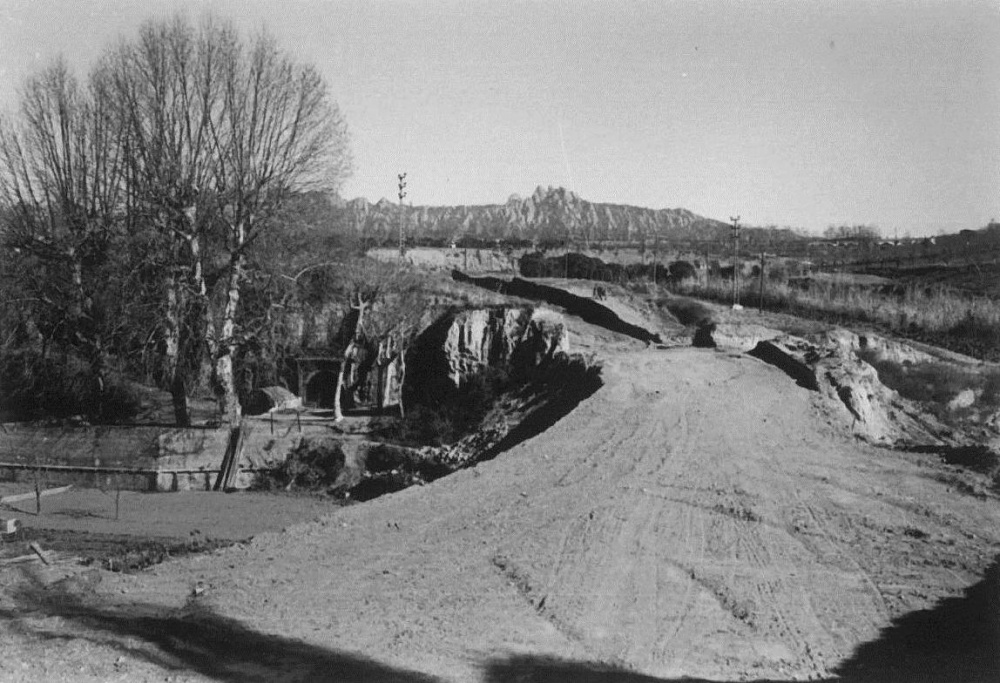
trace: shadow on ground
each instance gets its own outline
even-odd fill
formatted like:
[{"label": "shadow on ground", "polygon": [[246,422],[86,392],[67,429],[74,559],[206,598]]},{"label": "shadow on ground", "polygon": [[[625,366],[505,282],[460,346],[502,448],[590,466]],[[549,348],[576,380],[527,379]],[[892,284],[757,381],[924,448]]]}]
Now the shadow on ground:
[{"label": "shadow on ground", "polygon": [[595,393],[602,385],[600,366],[589,366],[578,360],[569,360],[549,369],[544,381],[536,383],[534,388],[541,392],[530,402],[537,407],[529,412],[524,419],[499,441],[480,455],[476,461],[489,460],[521,443],[542,433],[554,425],[571,412],[583,401]]},{"label": "shadow on ground", "polygon": [[[944,599],[932,608],[904,614],[884,629],[878,639],[861,645],[850,658],[835,669],[829,683],[929,683],[933,682],[994,683],[1000,680],[1000,556],[982,579],[965,591],[964,596]],[[516,655],[489,661],[484,667],[484,681],[492,683],[708,683],[696,678],[661,679],[610,666],[545,657]]]},{"label": "shadow on ground", "polygon": [[[218,616],[195,600],[183,611],[166,613],[152,606],[131,604],[117,608],[94,604],[93,586],[77,576],[74,583],[61,582],[48,587],[33,584],[13,594],[15,606],[0,611],[0,617],[22,631],[46,639],[85,639],[169,670],[193,671],[219,681],[311,681],[411,683],[431,683],[440,679],[421,673],[392,667],[365,656],[311,645],[291,638],[257,632],[235,620]],[[1000,556],[980,581],[965,591],[964,596],[945,599],[932,608],[903,615],[883,630],[878,639],[860,646],[853,656],[836,668],[830,681],[862,683],[915,683],[936,681],[1000,682]],[[661,679],[602,664],[530,655],[513,655],[486,660],[481,667],[484,683],[698,683],[699,678]],[[19,618],[38,614],[59,617],[85,628],[83,634],[34,630]],[[92,583],[99,580],[99,573],[88,573]]]},{"label": "shadow on ground", "polygon": [[[62,582],[46,588],[35,584],[16,594],[17,607],[0,611],[0,617],[16,629],[42,639],[88,640],[134,659],[141,659],[165,670],[194,672],[218,681],[332,681],[347,683],[435,683],[440,680],[428,675],[389,666],[362,655],[324,648],[293,639],[255,631],[235,620],[219,616],[194,601],[182,611],[166,612],[148,605],[128,605],[117,608],[91,604],[94,600],[81,597],[79,579],[69,587]],[[40,612],[44,616],[58,616],[83,628],[82,634],[75,627],[72,634],[32,629],[16,621],[26,613],[36,615]]]},{"label": "shadow on ground", "polygon": [[844,681],[899,683],[912,683],[937,681],[992,682],[1000,681],[1000,556],[998,556],[981,581],[968,588],[963,596],[941,600],[933,608],[908,613],[898,618],[882,632],[877,640],[861,645],[850,659],[837,668],[836,672]]}]

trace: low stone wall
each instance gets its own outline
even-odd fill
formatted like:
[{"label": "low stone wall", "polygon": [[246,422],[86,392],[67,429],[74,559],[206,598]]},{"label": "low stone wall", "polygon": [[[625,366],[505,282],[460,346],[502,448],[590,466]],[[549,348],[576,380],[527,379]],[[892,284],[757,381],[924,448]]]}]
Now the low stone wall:
[{"label": "low stone wall", "polygon": [[[84,487],[152,491],[210,490],[214,486],[229,438],[229,430],[225,428],[181,428],[146,426],[84,426],[56,427],[7,423],[0,430],[0,480],[31,483],[40,476],[47,486],[71,484]],[[246,430],[237,486],[249,486],[254,472],[268,469],[283,461],[307,433],[328,432],[326,427],[311,426],[301,429],[285,423],[274,428],[265,420],[248,419],[243,423]]]}]

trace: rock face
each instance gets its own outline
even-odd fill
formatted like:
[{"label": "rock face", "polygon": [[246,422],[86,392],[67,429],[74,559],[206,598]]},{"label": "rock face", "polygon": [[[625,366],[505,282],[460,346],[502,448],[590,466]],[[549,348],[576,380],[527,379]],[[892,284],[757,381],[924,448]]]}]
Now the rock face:
[{"label": "rock face", "polygon": [[902,441],[942,442],[943,429],[915,405],[882,384],[874,367],[858,358],[857,351],[871,344],[881,347],[897,346],[896,352],[903,353],[903,345],[893,342],[887,343],[874,337],[862,337],[846,330],[834,330],[815,342],[788,335],[781,335],[758,343],[749,353],[783,370],[804,387],[818,391],[825,397],[827,405],[850,427],[855,435],[870,442],[889,445]]},{"label": "rock face", "polygon": [[853,352],[870,351],[875,353],[880,358],[901,364],[912,364],[924,362],[933,362],[937,360],[934,356],[916,349],[909,345],[870,334],[857,334],[848,330],[838,329],[827,333],[831,342],[842,348]]},{"label": "rock face", "polygon": [[450,312],[430,326],[417,340],[407,359],[407,373],[404,390],[407,398],[433,399],[457,390],[467,379],[488,367],[503,368],[513,373],[526,375],[550,362],[558,355],[569,352],[568,332],[561,315],[547,308],[519,307],[494,307]]}]

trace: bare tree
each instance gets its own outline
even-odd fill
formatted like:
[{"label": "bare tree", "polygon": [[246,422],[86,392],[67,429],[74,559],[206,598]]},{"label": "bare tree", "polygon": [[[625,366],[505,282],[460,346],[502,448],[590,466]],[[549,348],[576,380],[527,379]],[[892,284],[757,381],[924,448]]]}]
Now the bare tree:
[{"label": "bare tree", "polygon": [[99,414],[103,405],[107,320],[95,304],[109,284],[103,264],[107,261],[119,226],[117,210],[122,189],[122,160],[115,143],[121,136],[120,126],[109,113],[101,82],[95,78],[87,88],[82,88],[64,61],[59,60],[26,81],[21,92],[19,116],[0,125],[0,198],[10,212],[5,227],[5,243],[19,253],[32,255],[47,272],[36,300],[50,309],[52,323],[48,333],[82,350],[90,362]]},{"label": "bare tree", "polygon": [[[19,117],[0,126],[0,198],[4,205],[4,240],[11,248],[29,252],[55,274],[40,281],[61,286],[55,301],[49,292],[28,293],[54,310],[51,323],[87,347],[100,382],[106,343],[94,301],[107,278],[97,265],[119,252],[132,258],[123,277],[142,281],[141,295],[155,299],[162,318],[154,335],[161,345],[178,424],[189,424],[187,358],[205,358],[222,416],[232,423],[241,413],[232,362],[245,337],[239,326],[240,298],[247,272],[247,251],[261,234],[281,228],[273,218],[289,195],[306,190],[335,190],[349,171],[346,127],[316,68],[294,62],[264,33],[245,43],[230,25],[210,17],[196,27],[180,17],[145,24],[135,39],[123,41],[105,53],[92,72],[86,88],[81,88],[62,61],[26,82]],[[128,325],[128,316],[116,311],[119,320]]]},{"label": "bare tree", "polygon": [[[313,67],[299,65],[283,54],[265,33],[245,45],[230,25],[209,18],[197,29],[182,18],[146,24],[135,42],[122,44],[103,64],[112,76],[129,133],[125,143],[131,163],[130,184],[135,212],[146,216],[164,240],[165,339],[177,420],[186,419],[186,385],[180,359],[185,353],[185,329],[191,342],[204,345],[212,365],[212,383],[223,418],[235,422],[241,412],[232,363],[242,339],[238,324],[241,291],[246,273],[246,250],[260,233],[275,226],[270,219],[292,191],[336,187],[349,170],[345,128],[336,105],[330,101],[324,82]],[[185,313],[194,304],[203,323],[198,329],[184,328]],[[217,282],[222,290],[218,298],[212,295]]]},{"label": "bare tree", "polygon": [[206,269],[206,247],[211,231],[211,213],[208,209],[216,158],[210,134],[213,119],[222,115],[221,55],[235,39],[232,29],[208,19],[198,30],[179,17],[169,21],[151,22],[143,26],[136,41],[124,42],[107,54],[97,68],[113,93],[126,133],[121,146],[128,163],[128,211],[137,231],[151,230],[154,249],[151,258],[162,277],[162,336],[167,379],[178,425],[187,425],[190,421],[187,399],[189,368],[185,366],[185,358],[204,356],[205,337],[212,330],[207,308],[211,285]]},{"label": "bare tree", "polygon": [[237,42],[227,45],[223,60],[223,102],[219,120],[210,119],[215,163],[213,185],[219,204],[219,213],[227,238],[228,274],[223,307],[212,316],[219,321],[218,336],[211,340],[215,388],[223,415],[230,421],[237,420],[240,410],[232,362],[240,341],[237,318],[247,248],[268,225],[270,219],[292,192],[337,187],[349,170],[345,125],[335,104],[329,98],[325,83],[313,66],[297,64],[279,50],[271,36],[260,34],[246,47]]}]

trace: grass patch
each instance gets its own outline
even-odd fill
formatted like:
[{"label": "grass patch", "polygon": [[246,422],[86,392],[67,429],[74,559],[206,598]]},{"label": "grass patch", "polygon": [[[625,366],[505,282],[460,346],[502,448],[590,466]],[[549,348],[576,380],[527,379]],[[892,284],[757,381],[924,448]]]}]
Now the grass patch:
[{"label": "grass patch", "polygon": [[901,363],[882,358],[878,352],[871,349],[864,349],[858,352],[859,358],[875,368],[881,383],[909,400],[945,407],[962,392],[969,390],[975,393],[975,404],[982,410],[996,410],[1000,405],[1000,370],[982,372],[965,369],[954,364],[941,362]]},{"label": "grass patch", "polygon": [[[741,303],[748,307],[762,307],[767,310],[838,324],[863,323],[900,337],[922,341],[986,360],[1000,360],[1000,302],[992,299],[968,297],[948,290],[913,285],[903,288],[882,289],[835,280],[816,279],[796,285],[785,282],[767,281],[762,296],[756,280],[743,279],[739,294]],[[726,303],[732,300],[732,279],[708,278],[704,280],[690,279],[670,284],[671,291],[681,294]]]},{"label": "grass patch", "polygon": [[28,543],[36,540],[44,549],[79,556],[82,566],[98,566],[114,572],[135,573],[173,558],[207,552],[234,545],[235,541],[214,539],[197,530],[191,532],[186,540],[145,538],[131,536],[73,531],[26,528],[24,532],[22,554],[29,554]]},{"label": "grass patch", "polygon": [[975,375],[950,364],[928,362],[905,364],[882,358],[875,350],[863,349],[858,352],[859,358],[875,368],[881,383],[908,399],[921,402],[929,402],[946,405],[965,389],[977,389],[978,380]]}]

